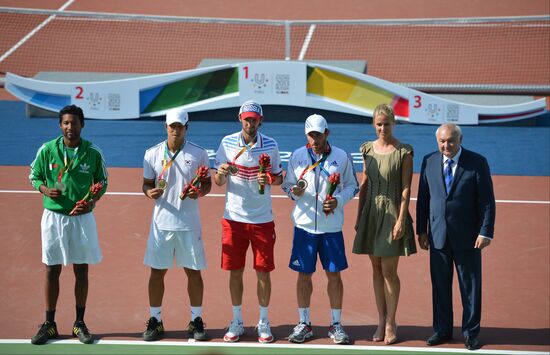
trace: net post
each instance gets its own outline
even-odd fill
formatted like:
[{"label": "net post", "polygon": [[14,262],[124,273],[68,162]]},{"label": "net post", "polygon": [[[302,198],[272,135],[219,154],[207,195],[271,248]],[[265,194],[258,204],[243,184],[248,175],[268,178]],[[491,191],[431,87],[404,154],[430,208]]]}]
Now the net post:
[{"label": "net post", "polygon": [[284,23],[285,31],[285,60],[290,60],[291,58],[291,31],[290,27],[291,25],[290,21],[286,20]]}]

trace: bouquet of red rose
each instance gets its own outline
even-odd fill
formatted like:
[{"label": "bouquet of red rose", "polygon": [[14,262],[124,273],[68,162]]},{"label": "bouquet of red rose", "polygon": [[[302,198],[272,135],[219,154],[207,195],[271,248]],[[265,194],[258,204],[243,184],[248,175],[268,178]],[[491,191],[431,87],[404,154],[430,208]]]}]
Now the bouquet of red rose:
[{"label": "bouquet of red rose", "polygon": [[197,190],[200,184],[201,179],[205,178],[208,174],[208,168],[205,166],[200,166],[196,171],[196,175],[188,185],[186,185],[180,194],[179,199],[183,200],[187,197],[189,192],[192,190]]},{"label": "bouquet of red rose", "polygon": [[[328,185],[327,194],[325,198],[325,202],[333,198],[332,194],[333,195],[335,191],[337,186],[340,182],[340,173],[332,173],[329,177],[329,183]],[[325,215],[328,216],[329,212],[325,212]],[[329,213],[333,213],[332,211]]]},{"label": "bouquet of red rose", "polygon": [[93,197],[99,194],[103,187],[103,183],[102,182],[98,182],[96,183],[91,185],[89,190],[83,199],[79,200],[76,204],[72,211],[68,214],[71,215],[75,215],[76,211],[75,211],[78,206],[86,206],[94,201]]},{"label": "bouquet of red rose", "polygon": [[[265,173],[267,169],[270,164],[270,157],[268,154],[264,153],[259,156],[259,172],[261,173]],[[264,194],[265,190],[265,186],[263,184],[259,184],[258,188],[259,194]]]}]

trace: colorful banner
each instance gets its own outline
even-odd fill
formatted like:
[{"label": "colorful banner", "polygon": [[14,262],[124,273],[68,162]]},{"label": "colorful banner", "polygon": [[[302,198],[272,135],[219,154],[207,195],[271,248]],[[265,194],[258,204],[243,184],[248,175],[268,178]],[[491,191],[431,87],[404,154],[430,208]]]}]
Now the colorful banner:
[{"label": "colorful banner", "polygon": [[440,124],[446,122],[469,125],[512,122],[534,117],[546,113],[546,101],[542,99],[516,105],[498,106],[476,105],[453,101],[407,88],[369,75],[330,66],[299,61],[257,61],[216,66],[172,73],[106,81],[88,82],[53,82],[21,77],[8,72],[5,79],[5,88],[16,97],[30,105],[57,112],[64,106],[72,103],[82,107],[86,117],[97,119],[130,119],[163,115],[171,108],[182,107],[191,112],[238,107],[242,102],[252,99],[262,104],[306,107],[372,117],[373,110],[380,102],[393,106],[398,121],[422,124]]}]

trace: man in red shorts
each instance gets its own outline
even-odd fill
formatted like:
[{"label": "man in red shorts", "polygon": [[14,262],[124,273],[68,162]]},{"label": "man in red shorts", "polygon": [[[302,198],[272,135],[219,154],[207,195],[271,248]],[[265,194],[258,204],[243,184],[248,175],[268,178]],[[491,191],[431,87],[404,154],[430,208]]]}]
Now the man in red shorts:
[{"label": "man in red shorts", "polygon": [[[260,314],[257,326],[259,343],[268,343],[274,341],[268,319],[268,308],[271,292],[270,272],[274,269],[274,246],[276,238],[272,212],[270,185],[280,185],[282,181],[282,167],[278,147],[275,140],[258,132],[263,118],[262,108],[257,102],[247,101],[241,105],[238,118],[242,126],[242,130],[223,138],[217,151],[215,163],[217,171],[213,179],[218,186],[226,185],[226,201],[222,226],[222,269],[230,271],[230,291],[233,308],[233,318],[224,337],[225,342],[236,342],[244,332],[242,312],[243,274],[247,249],[251,244],[254,257],[254,266],[257,276],[257,293],[260,306]],[[259,160],[261,154],[268,154],[270,163],[264,172],[260,172]],[[259,191],[259,185],[265,185],[265,191],[262,195]]]}]

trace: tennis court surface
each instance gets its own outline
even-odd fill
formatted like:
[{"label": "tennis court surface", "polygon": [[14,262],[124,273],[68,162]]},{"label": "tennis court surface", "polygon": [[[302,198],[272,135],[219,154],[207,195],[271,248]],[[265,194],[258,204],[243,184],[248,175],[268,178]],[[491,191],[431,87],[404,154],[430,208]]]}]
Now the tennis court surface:
[{"label": "tennis court surface", "polygon": [[[330,317],[324,274],[316,272],[311,310],[315,337],[306,344],[291,345],[286,339],[297,319],[295,288],[296,274],[287,267],[291,249],[292,229],[290,214],[293,204],[277,187],[272,192],[277,237],[270,318],[276,342],[265,346],[257,344],[254,326],[258,316],[254,272],[247,267],[243,305],[246,333],[239,344],[224,344],[222,338],[231,316],[227,273],[219,269],[221,221],[225,191],[216,187],[201,202],[201,213],[208,268],[203,274],[205,289],[203,317],[211,340],[202,344],[188,342],[187,327],[189,312],[184,271],[175,269],[167,273],[163,318],[167,330],[165,340],[152,344],[140,341],[148,314],[147,282],[150,271],[142,264],[153,204],[141,192],[142,172],[140,167],[145,149],[165,139],[161,121],[88,121],[82,135],[103,148],[110,174],[109,190],[95,210],[104,258],[101,264],[90,268],[90,288],[85,320],[98,341],[93,345],[80,344],[69,336],[74,318],[73,276],[70,267],[63,270],[56,318],[61,340],[40,347],[29,344],[44,316],[43,286],[44,268],[40,261],[40,236],[41,196],[28,184],[28,166],[40,144],[60,134],[57,119],[26,119],[22,102],[0,101],[0,221],[3,245],[0,251],[0,313],[4,318],[0,333],[0,354],[335,354],[441,354],[466,353],[458,326],[451,343],[431,349],[424,342],[431,334],[431,290],[427,252],[422,252],[400,260],[401,296],[397,317],[399,341],[394,347],[379,346],[371,341],[377,319],[368,258],[351,253],[357,199],[347,204],[344,231],[350,267],[343,273],[344,289],[343,324],[354,342],[349,346],[334,346],[326,336]],[[482,349],[475,353],[496,354],[550,353],[550,127],[464,127],[464,146],[486,155],[492,170],[497,201],[497,222],[494,242],[483,253],[483,274]],[[181,32],[164,33],[154,24],[149,27],[151,36],[140,41],[130,40],[132,32],[125,24],[103,21],[85,25],[98,29],[93,37],[72,30],[78,21],[52,20],[0,62],[0,70],[33,76],[41,70],[97,71],[153,73],[194,68],[205,55],[206,47],[214,48],[224,41],[235,46],[259,44],[260,35],[271,36],[250,25],[246,40],[238,41],[235,32],[220,33],[217,41],[207,42],[188,53],[157,45],[159,36],[186,44],[184,49],[191,50]],[[276,19],[290,19],[377,18],[549,15],[548,0],[534,0],[529,2],[475,1],[454,2],[422,1],[407,9],[399,0],[375,0],[366,5],[357,1],[332,2],[324,0],[307,3],[285,0],[258,5],[257,1],[241,0],[238,7],[212,0],[193,3],[170,0],[160,3],[143,0],[107,2],[68,1],[0,0],[0,6],[58,9],[141,14]],[[386,52],[364,42],[339,42],[342,29],[318,26],[302,59],[357,59],[374,51],[381,54],[369,61],[369,73],[394,81],[437,80],[462,80],[469,84],[484,76],[508,74],[512,84],[521,84],[526,77],[534,84],[547,84],[549,31],[532,44],[521,43],[521,38],[509,37],[510,51],[500,68],[487,68],[487,56],[469,57],[470,68],[454,61],[453,51],[469,54],[467,47],[447,46],[433,52],[434,41],[413,42],[400,37],[387,41],[383,31],[378,35],[393,48]],[[410,210],[414,212],[418,173],[422,156],[435,149],[434,127],[398,125],[395,135],[415,148],[413,192]],[[304,142],[302,122],[277,122],[277,117],[267,117],[261,131],[277,139],[284,157]],[[191,122],[188,139],[214,152],[222,136],[239,129],[238,122]],[[363,124],[332,124],[330,142],[354,154],[362,141],[375,138],[371,127]],[[0,39],[0,54],[4,54],[49,16],[33,16],[21,26],[7,26]],[[311,27],[308,23],[292,33],[291,59],[299,58]],[[121,53],[125,63],[112,65],[118,51],[108,41],[126,33],[130,50]],[[68,63],[57,61],[54,54],[64,53],[74,41],[82,51]],[[285,49],[261,45],[257,58],[282,58]],[[462,44],[475,39],[476,29],[449,29]],[[438,74],[430,70],[430,60],[412,65],[412,53],[441,63]],[[454,289],[455,325],[460,324],[460,299],[457,285]],[[103,44],[101,56],[84,52]],[[147,56],[139,50],[155,49],[157,60]],[[271,37],[284,44],[284,30]],[[360,157],[355,154],[356,170],[361,170]],[[231,55],[252,58],[242,50]],[[12,23],[13,16],[2,17],[4,24]],[[27,49],[37,45],[42,53]],[[0,91],[0,98],[11,98]],[[403,69],[407,75],[396,75]]]}]

